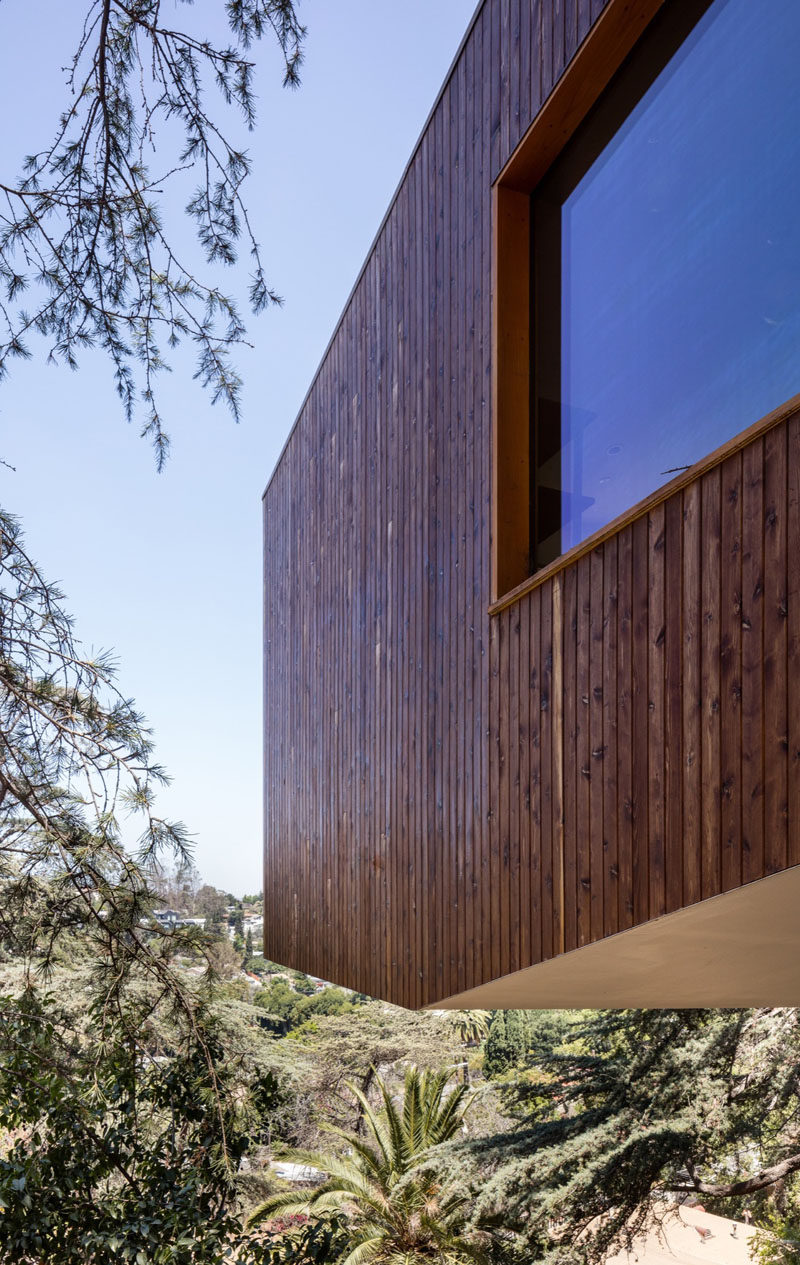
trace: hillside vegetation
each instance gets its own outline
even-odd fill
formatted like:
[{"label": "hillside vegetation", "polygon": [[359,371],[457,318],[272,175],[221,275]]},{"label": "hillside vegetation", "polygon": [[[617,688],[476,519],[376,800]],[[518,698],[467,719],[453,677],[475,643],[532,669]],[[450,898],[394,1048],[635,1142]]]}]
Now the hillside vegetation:
[{"label": "hillside vegetation", "polygon": [[436,1261],[596,1261],[648,1223],[666,1199],[697,1201],[734,1219],[748,1211],[766,1232],[761,1247],[768,1260],[790,1258],[800,1234],[800,1098],[798,1094],[799,1017],[795,1011],[408,1012],[264,961],[252,930],[264,914],[259,895],[240,900],[201,883],[184,869],[155,879],[150,912],[139,922],[143,943],[171,974],[203,1026],[203,1042],[189,1041],[176,999],[144,970],[134,970],[105,1010],[98,1003],[98,959],[85,928],[77,924],[51,954],[7,944],[0,965],[0,1261],[66,1265],[110,1259],[181,1265],[185,1262]]}]

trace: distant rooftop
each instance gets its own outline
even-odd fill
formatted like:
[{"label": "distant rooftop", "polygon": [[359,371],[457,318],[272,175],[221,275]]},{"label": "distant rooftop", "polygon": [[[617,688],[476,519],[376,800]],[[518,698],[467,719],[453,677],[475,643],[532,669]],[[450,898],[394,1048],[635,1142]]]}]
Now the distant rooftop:
[{"label": "distant rooftop", "polygon": [[661,1227],[636,1240],[632,1251],[620,1253],[608,1259],[607,1265],[705,1265],[751,1265],[750,1242],[757,1231],[755,1226],[706,1212],[701,1206],[676,1205],[673,1209],[665,1208]]}]

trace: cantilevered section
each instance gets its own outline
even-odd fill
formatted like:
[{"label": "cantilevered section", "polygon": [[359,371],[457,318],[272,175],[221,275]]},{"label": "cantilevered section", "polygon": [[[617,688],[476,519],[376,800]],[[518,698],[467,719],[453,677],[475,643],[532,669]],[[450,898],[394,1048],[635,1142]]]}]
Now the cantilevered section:
[{"label": "cantilevered section", "polygon": [[658,1007],[695,1008],[704,1007],[796,1006],[798,997],[798,955],[800,951],[800,867],[795,867],[685,908],[436,1003],[438,1008],[597,1008]]},{"label": "cantilevered section", "polygon": [[[641,0],[483,0],[368,258],[265,494],[265,949],[269,957],[401,1005],[499,1006],[800,1004],[796,919],[800,832],[800,401],[800,357],[785,356],[777,400],[742,417],[739,397],[714,416],[727,435],[671,478],[533,573],[531,531],[542,489],[576,519],[563,451],[570,439],[562,408],[559,483],[549,465],[547,409],[529,414],[536,362],[531,327],[530,194],[641,36],[672,7],[715,16],[725,1]],[[759,346],[788,337],[798,316],[782,289],[753,320]]]}]

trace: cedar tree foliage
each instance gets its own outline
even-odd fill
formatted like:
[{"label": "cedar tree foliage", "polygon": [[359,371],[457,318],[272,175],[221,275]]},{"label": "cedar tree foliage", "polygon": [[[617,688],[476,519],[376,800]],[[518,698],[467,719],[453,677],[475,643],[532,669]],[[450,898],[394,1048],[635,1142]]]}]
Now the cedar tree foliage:
[{"label": "cedar tree foliage", "polygon": [[186,208],[208,265],[233,265],[243,245],[250,256],[249,303],[255,314],[279,299],[267,282],[259,249],[242,197],[242,186],[251,169],[247,152],[232,142],[207,104],[209,89],[240,113],[248,129],[256,122],[251,47],[266,34],[274,37],[282,54],[285,85],[297,84],[304,34],[293,0],[224,0],[231,41],[222,45],[171,25],[177,7],[154,0],[89,0],[76,48],[67,69],[69,101],[47,146],[26,158],[19,180],[0,183],[0,379],[15,358],[31,356],[31,334],[44,337],[51,359],[76,368],[81,350],[100,347],[112,361],[116,386],[128,420],[137,415],[162,467],[169,446],[155,394],[158,372],[168,367],[164,354],[185,340],[196,346],[196,377],[238,417],[241,385],[230,351],[245,340],[246,330],[237,303],[197,270],[165,229],[163,210],[167,193],[195,180]]},{"label": "cedar tree foliage", "polygon": [[559,1047],[547,1040],[529,1052],[529,1070],[505,1090],[507,1107],[519,1117],[519,1129],[457,1148],[449,1158],[463,1182],[481,1182],[475,1213],[478,1223],[514,1229],[523,1255],[545,1262],[599,1261],[651,1222],[666,1199],[695,1197],[725,1215],[737,1216],[746,1204],[775,1194],[800,1171],[800,1016],[795,1009],[767,1010],[586,1011]]},{"label": "cedar tree foliage", "polygon": [[[167,966],[138,929],[151,909],[149,870],[166,850],[188,861],[188,839],[184,826],[161,818],[155,811],[155,789],[167,781],[164,770],[153,761],[151,736],[135,706],[115,689],[113,663],[103,654],[90,659],[75,638],[60,592],[46,581],[25,550],[18,522],[0,511],[0,883],[0,942],[13,956],[36,957],[40,974],[56,959],[59,938],[80,927],[83,940],[96,948],[114,998],[128,959],[137,961],[158,982]],[[140,819],[138,857],[127,852],[122,841],[122,816]]]},{"label": "cedar tree foliage", "polygon": [[[86,1265],[114,1258],[181,1265],[226,1260],[226,1241],[238,1226],[232,1204],[235,1176],[252,1124],[247,1112],[270,1110],[271,1102],[257,1100],[259,1086],[230,1058],[211,1007],[208,987],[181,968],[177,956],[189,955],[194,962],[210,949],[203,935],[194,928],[165,935],[151,917],[157,861],[165,852],[187,861],[187,837],[183,826],[160,817],[155,810],[154,790],[166,780],[152,756],[151,737],[134,705],[116,691],[111,662],[87,656],[75,639],[59,593],[46,582],[24,548],[17,523],[0,513],[0,1262],[36,1261],[37,1265]],[[278,1094],[276,1082],[260,1085],[261,1099]],[[126,835],[124,818],[140,822]]]},{"label": "cedar tree foliage", "polygon": [[[230,1062],[205,982],[181,969],[175,958],[210,956],[214,945],[194,928],[166,934],[153,922],[154,883],[165,855],[189,864],[187,831],[156,812],[155,792],[167,779],[153,757],[151,736],[134,704],[118,692],[110,657],[88,655],[76,640],[60,594],[43,576],[25,550],[18,523],[0,510],[0,962],[24,984],[0,997],[0,1261],[82,1265],[115,1257],[164,1265],[226,1260],[239,1223],[232,1205],[237,1168],[252,1129],[253,1102],[266,1111],[278,1088],[248,1083],[247,1070]],[[217,264],[233,265],[243,245],[251,259],[249,306],[257,313],[278,299],[268,285],[241,191],[251,165],[206,105],[212,91],[252,128],[255,117],[251,46],[266,34],[278,41],[287,85],[297,83],[304,34],[292,0],[225,0],[231,40],[223,46],[168,23],[188,0],[167,7],[158,0],[88,0],[67,74],[69,100],[49,144],[26,159],[20,179],[0,182],[0,377],[42,337],[52,360],[77,368],[80,351],[94,347],[108,354],[126,416],[138,417],[162,467],[169,447],[155,393],[168,349],[193,343],[199,381],[238,416],[240,385],[230,354],[246,335],[237,304],[209,279]],[[186,208],[206,262],[199,270],[164,227],[166,196],[194,181]],[[79,963],[86,977],[79,1016],[67,995],[47,995],[65,966]]]}]

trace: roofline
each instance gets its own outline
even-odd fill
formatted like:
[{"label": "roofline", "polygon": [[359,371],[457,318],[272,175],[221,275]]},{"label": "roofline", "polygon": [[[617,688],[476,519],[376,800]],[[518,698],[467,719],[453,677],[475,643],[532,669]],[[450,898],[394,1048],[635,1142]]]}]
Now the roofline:
[{"label": "roofline", "polygon": [[332,333],[315,371],[287,437],[282,446],[262,495],[263,502],[285,454],[341,327],[375,250],[433,118],[443,98],[486,1],[478,0],[476,8],[468,24],[437,95],[424,123],[397,185],[391,197],[386,211],[373,238]]}]

